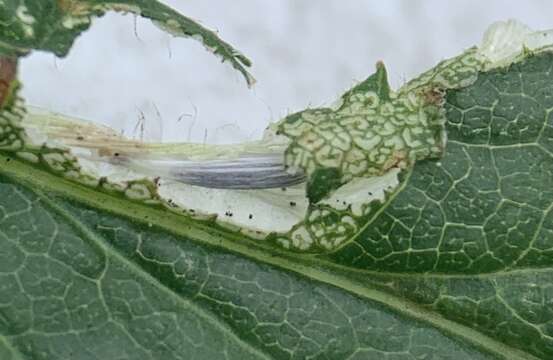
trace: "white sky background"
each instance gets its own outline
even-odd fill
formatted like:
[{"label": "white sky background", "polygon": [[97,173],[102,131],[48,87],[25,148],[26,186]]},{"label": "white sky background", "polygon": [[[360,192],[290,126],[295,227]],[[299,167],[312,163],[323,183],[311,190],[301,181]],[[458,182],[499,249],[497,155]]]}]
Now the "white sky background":
[{"label": "white sky background", "polygon": [[136,21],[136,36],[133,15],[110,14],[94,22],[92,28],[78,39],[68,57],[56,60],[52,54],[36,53],[23,60],[20,73],[24,85],[23,94],[30,104],[106,124],[130,136],[140,137],[134,130],[142,111],[145,119],[145,139],[160,141],[191,141],[214,143],[224,143],[258,139],[269,121],[275,121],[289,113],[306,108],[332,104],[341,93],[373,73],[375,61],[384,60],[394,88],[443,59],[456,55],[466,48],[479,43],[486,28],[494,21],[515,18],[537,30],[553,28],[553,1],[478,1],[406,0],[402,1],[336,0],[166,0],[165,3],[212,29],[218,30],[221,37],[241,51],[253,61],[252,73],[258,82],[253,89],[248,89],[240,74],[227,63],[223,64],[194,40],[171,37],[141,18]]}]

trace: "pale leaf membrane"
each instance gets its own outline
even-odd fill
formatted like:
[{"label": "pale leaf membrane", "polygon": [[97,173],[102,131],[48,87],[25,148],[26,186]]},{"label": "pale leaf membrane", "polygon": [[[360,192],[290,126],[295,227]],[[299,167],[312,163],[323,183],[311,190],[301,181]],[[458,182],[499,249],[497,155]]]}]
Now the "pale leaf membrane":
[{"label": "pale leaf membrane", "polygon": [[553,30],[534,31],[527,26],[515,20],[511,19],[506,21],[499,21],[492,24],[486,31],[479,47],[477,51],[489,61],[486,67],[487,70],[508,65],[518,59],[525,50],[534,51],[549,47],[553,44]]},{"label": "pale leaf membrane", "polygon": [[[96,177],[105,177],[111,182],[120,183],[147,178],[157,185],[159,195],[172,206],[190,210],[192,214],[201,217],[216,215],[221,223],[239,228],[247,228],[248,233],[262,237],[272,232],[286,232],[304,219],[308,208],[303,175],[298,169],[284,169],[283,156],[289,140],[275,134],[272,128],[268,128],[262,140],[232,145],[208,145],[191,143],[171,144],[141,142],[125,138],[111,128],[31,107],[22,123],[35,146],[45,144],[51,147],[68,148],[78,158],[84,172]],[[346,199],[353,202],[378,198],[382,200],[384,196],[377,179],[369,179],[367,183],[355,182],[335,193],[340,199],[338,206],[342,207]],[[246,189],[249,182],[256,186],[256,178],[268,171],[282,178],[273,178],[264,189]],[[231,179],[239,173],[251,174],[246,178]],[[214,182],[220,182],[225,186],[212,186]],[[361,197],[356,194],[357,190],[367,196]],[[374,191],[368,191],[373,183]],[[397,184],[397,178],[391,182]]]}]

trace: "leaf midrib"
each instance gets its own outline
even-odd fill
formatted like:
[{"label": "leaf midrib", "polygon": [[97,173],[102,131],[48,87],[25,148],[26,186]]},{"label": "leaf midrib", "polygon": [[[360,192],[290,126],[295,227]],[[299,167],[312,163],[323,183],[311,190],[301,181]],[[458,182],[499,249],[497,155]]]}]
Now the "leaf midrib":
[{"label": "leaf midrib", "polygon": [[[0,169],[0,173],[23,183],[32,189],[57,193],[76,200],[94,208],[103,210],[138,221],[152,223],[164,230],[200,243],[216,246],[259,262],[268,264],[341,289],[366,299],[378,302],[410,318],[429,324],[445,333],[464,340],[476,347],[499,356],[504,359],[523,360],[539,359],[528,353],[508,346],[469,327],[444,318],[413,302],[385,292],[364,282],[353,280],[343,276],[333,274],[330,267],[302,260],[268,248],[240,240],[239,235],[214,229],[183,216],[164,211],[163,212],[146,205],[109,195],[70,181],[3,154],[0,160],[3,165]],[[151,275],[135,264],[131,263],[134,269],[149,279]],[[109,247],[117,256],[129,261],[114,249]],[[160,286],[166,287],[156,279],[151,278]],[[147,215],[148,221],[136,214]],[[107,249],[108,245],[100,243],[103,248]],[[174,296],[182,298],[166,288]],[[11,159],[10,163],[5,162],[7,158]],[[76,221],[70,216],[72,223]],[[212,233],[217,232],[218,237]]]}]

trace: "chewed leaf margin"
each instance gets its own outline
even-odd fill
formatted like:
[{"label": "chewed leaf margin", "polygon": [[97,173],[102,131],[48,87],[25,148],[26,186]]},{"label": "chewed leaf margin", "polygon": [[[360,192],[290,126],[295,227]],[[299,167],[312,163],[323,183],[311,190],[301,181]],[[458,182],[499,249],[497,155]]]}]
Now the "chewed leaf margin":
[{"label": "chewed leaf margin", "polygon": [[115,11],[125,13],[129,13],[149,19],[157,26],[175,36],[182,37],[190,37],[200,42],[210,51],[221,58],[223,62],[228,62],[243,75],[249,87],[254,84],[255,80],[246,68],[251,66],[251,61],[241,53],[223,40],[214,32],[156,0],[122,0],[118,1],[102,0],[17,0],[0,2],[0,54],[7,56],[23,56],[28,54],[33,50],[42,50],[52,52],[58,56],[65,57],[68,53],[77,37],[91,26],[93,19],[103,16],[107,11]]}]

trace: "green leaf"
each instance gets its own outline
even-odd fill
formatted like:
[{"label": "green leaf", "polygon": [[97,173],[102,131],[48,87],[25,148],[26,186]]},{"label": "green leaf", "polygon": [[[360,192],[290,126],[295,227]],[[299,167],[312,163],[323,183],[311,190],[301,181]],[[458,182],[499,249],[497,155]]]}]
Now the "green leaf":
[{"label": "green leaf", "polygon": [[[0,178],[0,315],[0,350],[15,359],[225,359],[288,359],[292,358],[369,359],[378,357],[456,359],[529,359],[530,355],[503,342],[505,334],[496,339],[431,312],[415,301],[388,293],[369,272],[361,277],[305,259],[297,259],[243,245],[231,235],[183,220],[180,216],[115,198],[77,186],[4,156]],[[418,294],[417,283],[430,281],[411,276],[395,276],[390,284],[413,296]],[[494,294],[494,289],[490,286],[474,295]],[[468,278],[465,286],[480,280]]]},{"label": "green leaf", "polygon": [[0,171],[0,351],[15,359],[124,358],[134,359],[297,358],[357,358],[546,359],[553,356],[553,288],[552,284],[553,212],[552,122],[549,116],[553,81],[550,71],[553,55],[545,52],[505,68],[480,74],[476,82],[467,88],[447,92],[446,100],[448,141],[443,159],[419,161],[403,180],[402,186],[353,240],[335,253],[312,257],[268,247],[236,234],[173,213],[80,186],[6,155],[2,156]]},{"label": "green leaf", "polygon": [[[377,65],[377,73],[345,94],[338,108],[311,109],[285,118],[277,127],[289,138],[288,165],[304,168],[310,177],[306,193],[311,202],[303,225],[306,233],[323,233],[315,249],[279,247],[278,239],[292,242],[298,238],[251,237],[216,218],[199,218],[163,200],[156,184],[145,179],[118,184],[86,174],[68,150],[35,143],[24,127],[25,109],[16,92],[15,59],[0,57],[0,359],[478,359],[550,359],[553,355],[553,82],[551,47],[524,51],[499,67],[475,48],[442,63],[393,94],[388,86],[383,65]],[[382,124],[383,119],[397,122],[381,130],[411,135],[404,145],[402,161],[389,163],[390,158],[374,159],[370,166],[351,168],[360,159],[352,159],[339,136]],[[383,191],[383,199],[365,202],[359,217],[349,204],[342,210],[324,202],[358,180],[375,180],[393,171],[399,184]],[[324,157],[312,134],[322,134],[331,152],[345,156]],[[377,151],[387,154],[390,138],[384,138],[362,156]],[[395,119],[398,109],[405,118]],[[344,130],[334,132],[338,123]]]}]

